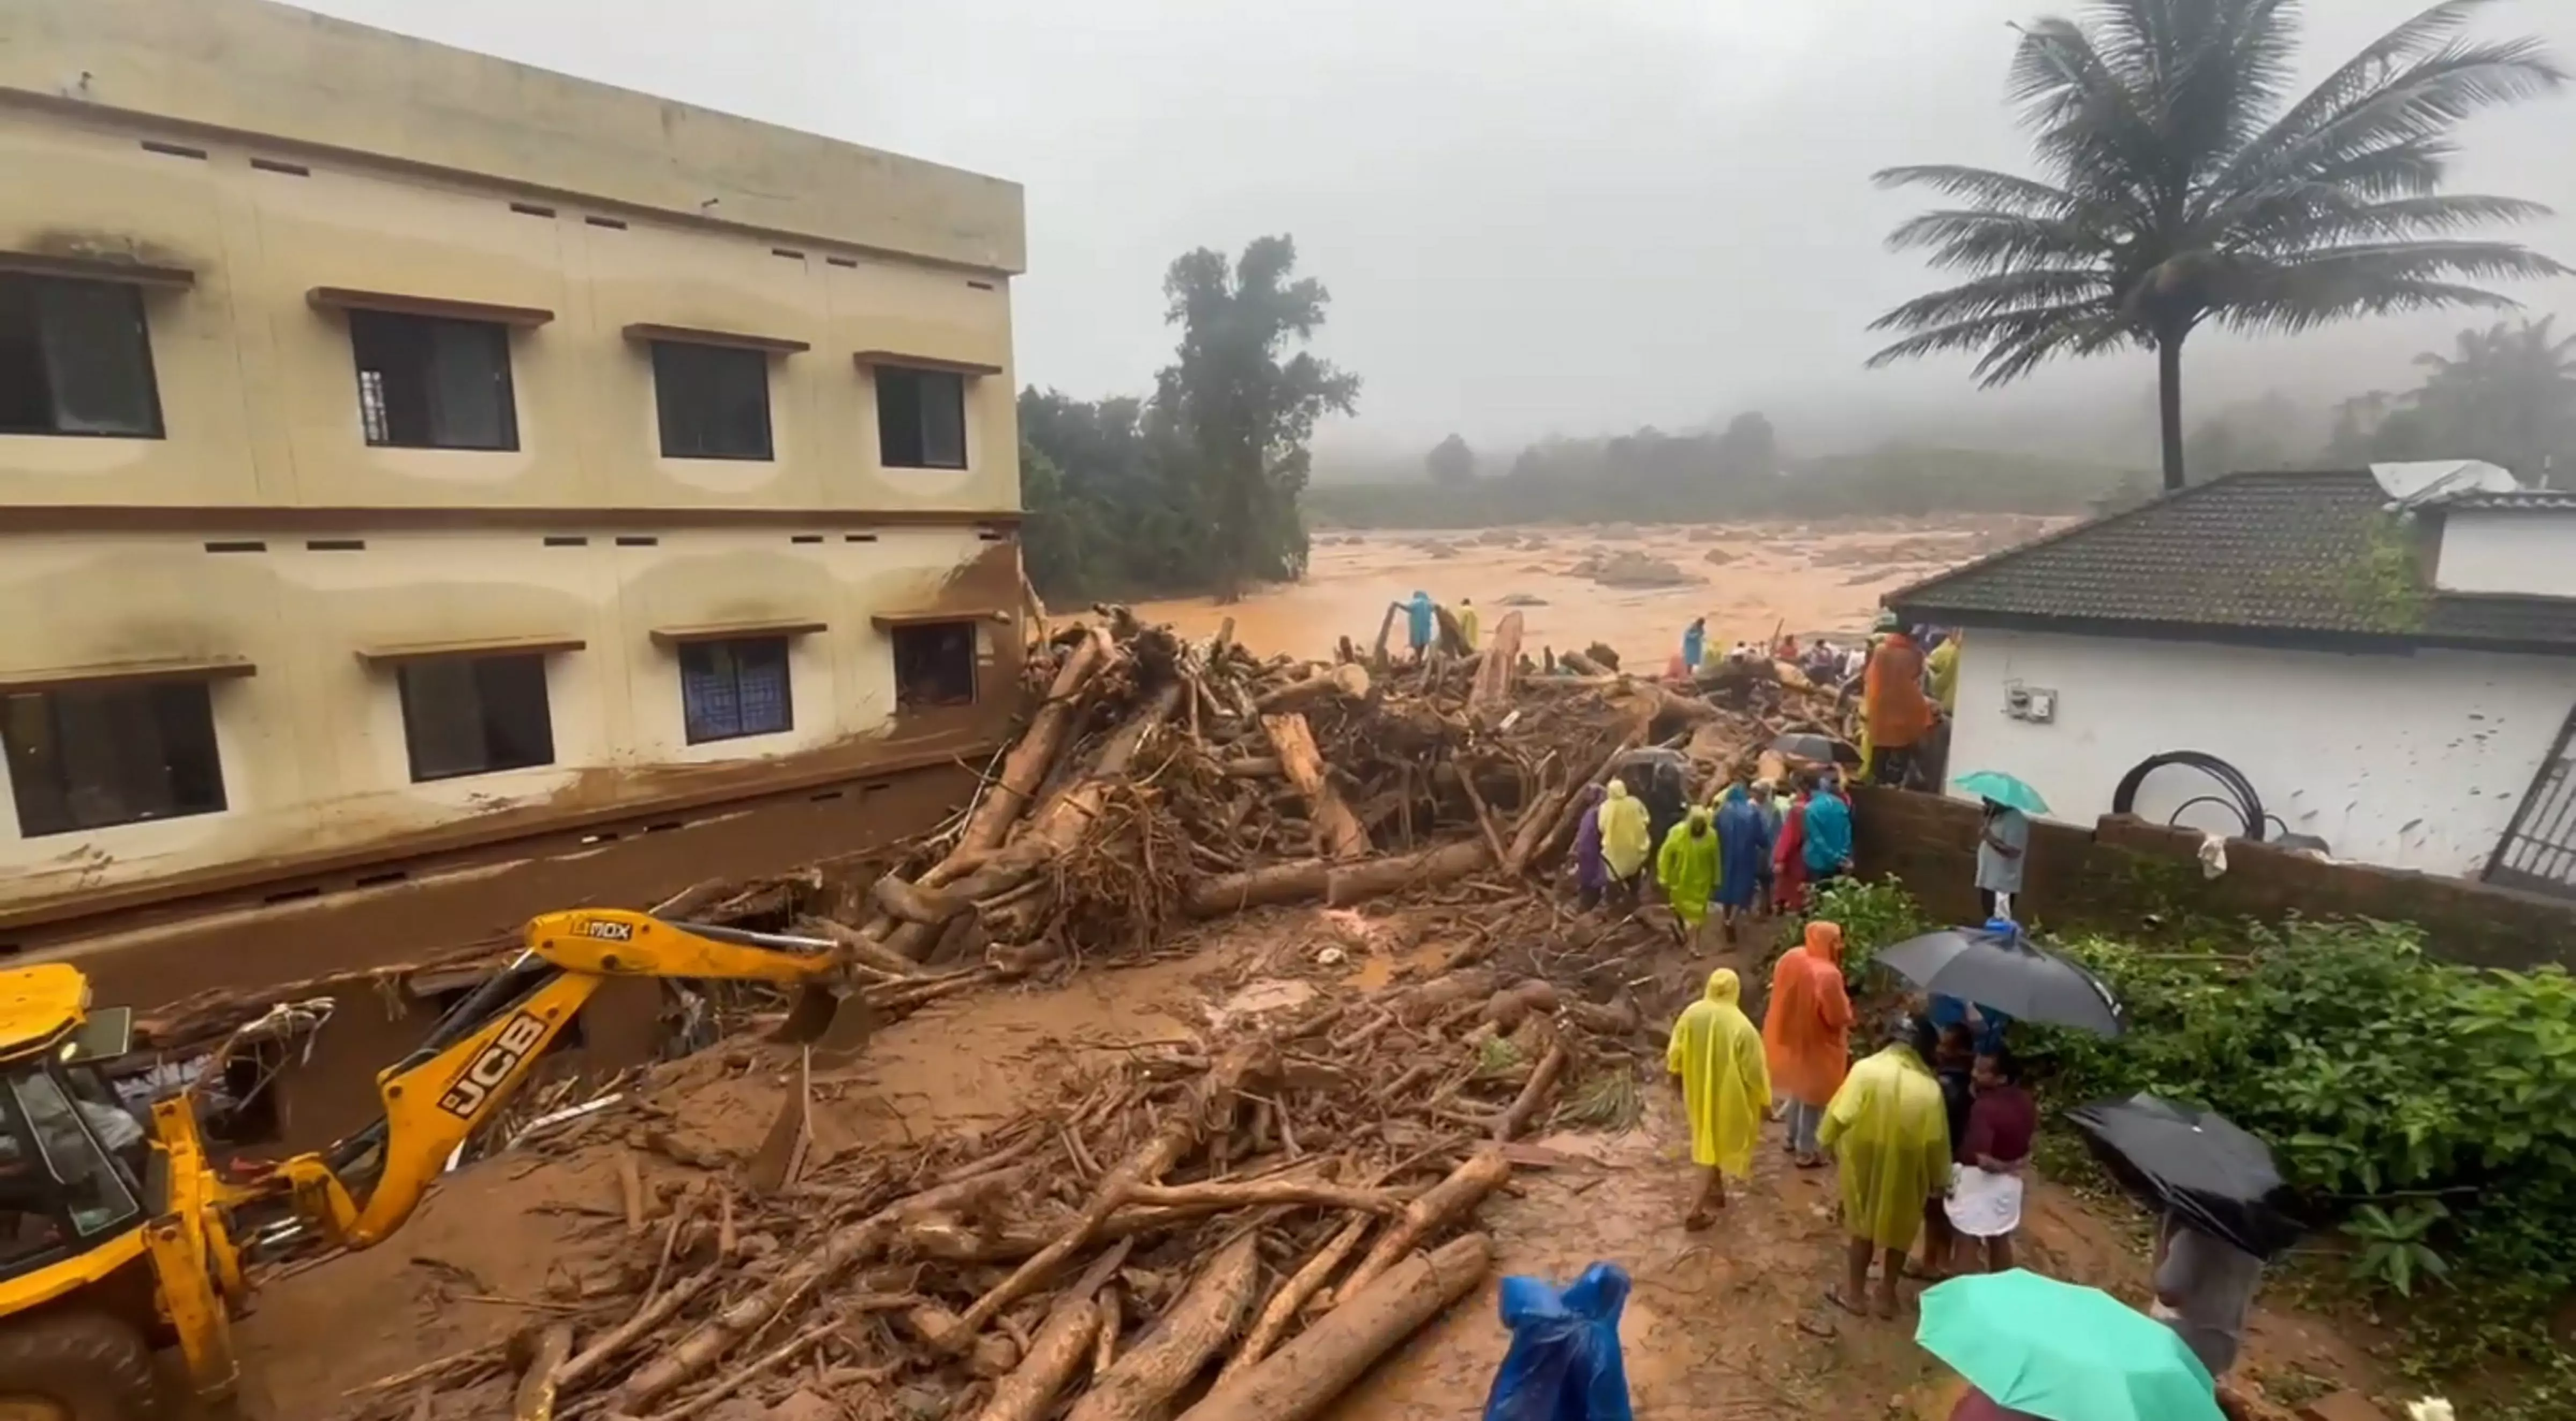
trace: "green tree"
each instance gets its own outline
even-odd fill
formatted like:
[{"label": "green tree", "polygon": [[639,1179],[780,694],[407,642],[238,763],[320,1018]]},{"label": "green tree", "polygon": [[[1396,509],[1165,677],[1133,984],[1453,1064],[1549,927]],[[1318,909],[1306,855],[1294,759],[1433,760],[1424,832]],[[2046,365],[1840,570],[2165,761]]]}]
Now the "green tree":
[{"label": "green tree", "polygon": [[1425,460],[1426,469],[1432,483],[1454,487],[1472,483],[1476,476],[1477,467],[1475,454],[1459,434],[1452,433],[1431,450]]},{"label": "green tree", "polygon": [[1872,358],[1875,365],[1947,351],[1978,351],[1977,376],[1988,387],[2019,379],[2047,360],[2141,346],[2157,352],[2164,485],[2179,489],[2186,478],[2181,356],[2186,337],[2205,323],[2248,332],[2300,333],[2337,320],[2422,308],[2511,306],[2473,281],[2566,274],[2567,268],[2518,244],[2461,237],[2464,229],[2546,215],[2542,206],[2512,198],[2441,193],[2458,126],[2471,114],[2561,87],[2566,77],[2535,39],[2477,40],[2464,30],[2488,0],[2444,0],[2392,30],[2286,106],[2297,48],[2300,0],[2095,0],[2083,23],[2052,16],[2020,30],[2010,89],[2035,140],[2040,179],[1965,166],[1908,166],[1878,173],[1881,186],[1926,186],[1959,204],[1910,219],[1890,236],[1892,248],[1926,251],[1934,268],[1972,274],[1966,282],[1897,306],[1872,327],[1905,335]]},{"label": "green tree", "polygon": [[2409,404],[2428,428],[2426,437],[2443,442],[2447,454],[2488,460],[2536,482],[2576,467],[2576,335],[2561,337],[2554,332],[2554,316],[2460,332],[2452,354],[2427,353],[2416,360],[2428,376]]},{"label": "green tree", "polygon": [[1296,252],[1291,237],[1258,237],[1231,265],[1223,253],[1202,247],[1173,261],[1165,280],[1168,321],[1183,328],[1176,362],[1159,372],[1154,407],[1193,466],[1190,480],[1204,492],[1212,580],[1220,596],[1232,599],[1247,581],[1294,578],[1303,572],[1308,543],[1296,507],[1310,469],[1309,439],[1323,414],[1353,410],[1360,381],[1308,352],[1288,349],[1309,339],[1322,324],[1330,295],[1316,278],[1295,276]]}]

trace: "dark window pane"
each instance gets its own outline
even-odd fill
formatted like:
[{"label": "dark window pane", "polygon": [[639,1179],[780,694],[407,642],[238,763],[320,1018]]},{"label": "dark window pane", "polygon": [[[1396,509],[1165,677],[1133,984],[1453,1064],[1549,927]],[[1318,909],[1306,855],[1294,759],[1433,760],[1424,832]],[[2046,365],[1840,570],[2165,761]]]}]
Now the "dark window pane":
[{"label": "dark window pane", "polygon": [[358,379],[362,427],[371,446],[515,451],[518,446],[507,331],[499,324],[353,309],[349,323]]},{"label": "dark window pane", "polygon": [[200,680],[11,695],[0,699],[0,743],[5,745],[22,835],[35,836],[221,811],[226,804],[207,684]]},{"label": "dark window pane", "polygon": [[875,369],[882,466],[889,467],[965,468],[964,376],[960,374],[881,365]]},{"label": "dark window pane", "polygon": [[976,630],[973,622],[958,621],[899,627],[892,630],[899,711],[972,704],[976,694]]},{"label": "dark window pane", "polygon": [[540,655],[438,658],[404,664],[398,675],[412,775],[416,782],[551,764],[554,760],[544,660]]},{"label": "dark window pane", "polygon": [[140,292],[127,284],[0,273],[0,433],[160,437],[160,415]]},{"label": "dark window pane", "polygon": [[727,458],[765,460],[772,457],[767,354],[761,351],[675,342],[652,343],[657,408],[664,456],[678,458]]},{"label": "dark window pane", "polygon": [[792,728],[787,642],[783,636],[682,644],[679,650],[686,738],[691,743],[782,732]]}]

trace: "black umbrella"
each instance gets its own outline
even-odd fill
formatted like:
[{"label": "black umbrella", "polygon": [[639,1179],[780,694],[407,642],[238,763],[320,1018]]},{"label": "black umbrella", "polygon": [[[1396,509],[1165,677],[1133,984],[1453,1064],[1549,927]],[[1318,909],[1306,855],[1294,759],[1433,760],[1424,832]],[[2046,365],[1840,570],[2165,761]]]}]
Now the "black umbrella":
[{"label": "black umbrella", "polygon": [[1819,733],[1791,733],[1779,736],[1768,746],[1771,750],[1782,755],[1817,763],[1835,763],[1855,767],[1862,762],[1858,750],[1847,742]]},{"label": "black umbrella", "polygon": [[1943,930],[1901,942],[1882,950],[1875,960],[1929,992],[1956,998],[2023,1020],[2064,1026],[2118,1036],[2124,1028],[2120,1008],[2111,990],[2089,971],[2066,959],[2033,947],[2021,933],[1964,928]]},{"label": "black umbrella", "polygon": [[2126,1099],[2097,1102],[2066,1112],[2096,1154],[2125,1187],[2187,1223],[2257,1256],[2269,1257],[2290,1246],[2303,1232],[2294,1210],[2295,1198],[2279,1173],[2268,1146],[2219,1114],[2184,1107],[2144,1093]]}]

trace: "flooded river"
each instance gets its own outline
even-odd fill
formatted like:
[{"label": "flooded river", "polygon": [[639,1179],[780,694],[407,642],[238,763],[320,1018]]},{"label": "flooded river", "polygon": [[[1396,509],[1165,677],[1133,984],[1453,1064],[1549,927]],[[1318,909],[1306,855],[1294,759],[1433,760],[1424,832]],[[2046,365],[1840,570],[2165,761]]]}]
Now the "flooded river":
[{"label": "flooded river", "polygon": [[[1511,609],[1523,614],[1525,649],[1579,649],[1598,639],[1632,665],[1657,664],[1676,651],[1682,630],[1694,616],[1706,616],[1712,649],[1786,629],[1804,640],[1818,633],[1839,637],[1865,630],[1883,593],[2046,531],[2058,520],[1992,515],[1928,518],[1633,527],[1627,525],[1549,526],[1448,533],[1318,533],[1306,581],[1260,589],[1228,607],[1200,597],[1141,604],[1137,612],[1193,636],[1206,636],[1232,615],[1239,641],[1259,651],[1323,657],[1344,634],[1366,649],[1389,604],[1421,589],[1446,605],[1472,598],[1489,630]],[[1600,564],[1622,562],[1634,573],[1644,561],[1660,561],[1681,581],[1669,586],[1610,586],[1594,579]]]}]

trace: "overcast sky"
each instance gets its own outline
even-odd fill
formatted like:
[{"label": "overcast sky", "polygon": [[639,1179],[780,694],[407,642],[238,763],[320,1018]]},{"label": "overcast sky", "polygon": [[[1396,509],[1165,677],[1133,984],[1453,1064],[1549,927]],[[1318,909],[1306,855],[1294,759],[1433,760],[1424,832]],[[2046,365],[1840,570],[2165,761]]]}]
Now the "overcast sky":
[{"label": "overcast sky", "polygon": [[[1335,436],[1416,448],[1453,428],[1491,446],[1557,432],[1692,427],[1748,405],[1778,410],[1794,439],[1829,440],[1843,409],[1951,420],[2143,394],[2153,379],[2148,356],[2115,356],[2044,377],[2015,397],[1976,396],[1962,360],[1867,373],[1868,320],[1932,281],[1917,259],[1884,251],[1884,233],[1928,198],[1871,189],[1871,171],[1902,162],[2024,163],[2003,97],[2014,20],[2081,7],[2063,0],[635,0],[315,0],[310,9],[1008,178],[1026,187],[1030,272],[1014,285],[1020,378],[1086,395],[1143,390],[1173,344],[1161,321],[1160,273],[1179,251],[1286,231],[1335,297],[1322,349],[1365,378],[1360,416]],[[2465,322],[2438,315],[2250,345],[2196,337],[2189,379],[2197,395],[2248,397],[2274,387],[2308,399],[2405,381],[2405,359]],[[2455,186],[2535,198],[2568,214],[2518,235],[2576,265],[2576,95],[2481,119],[2468,130]],[[2326,69],[2429,0],[2309,0],[2307,70]],[[2542,35],[2576,67],[2576,0],[2499,0],[2481,30]],[[2534,308],[2576,311],[2573,281],[2514,291]]]}]

